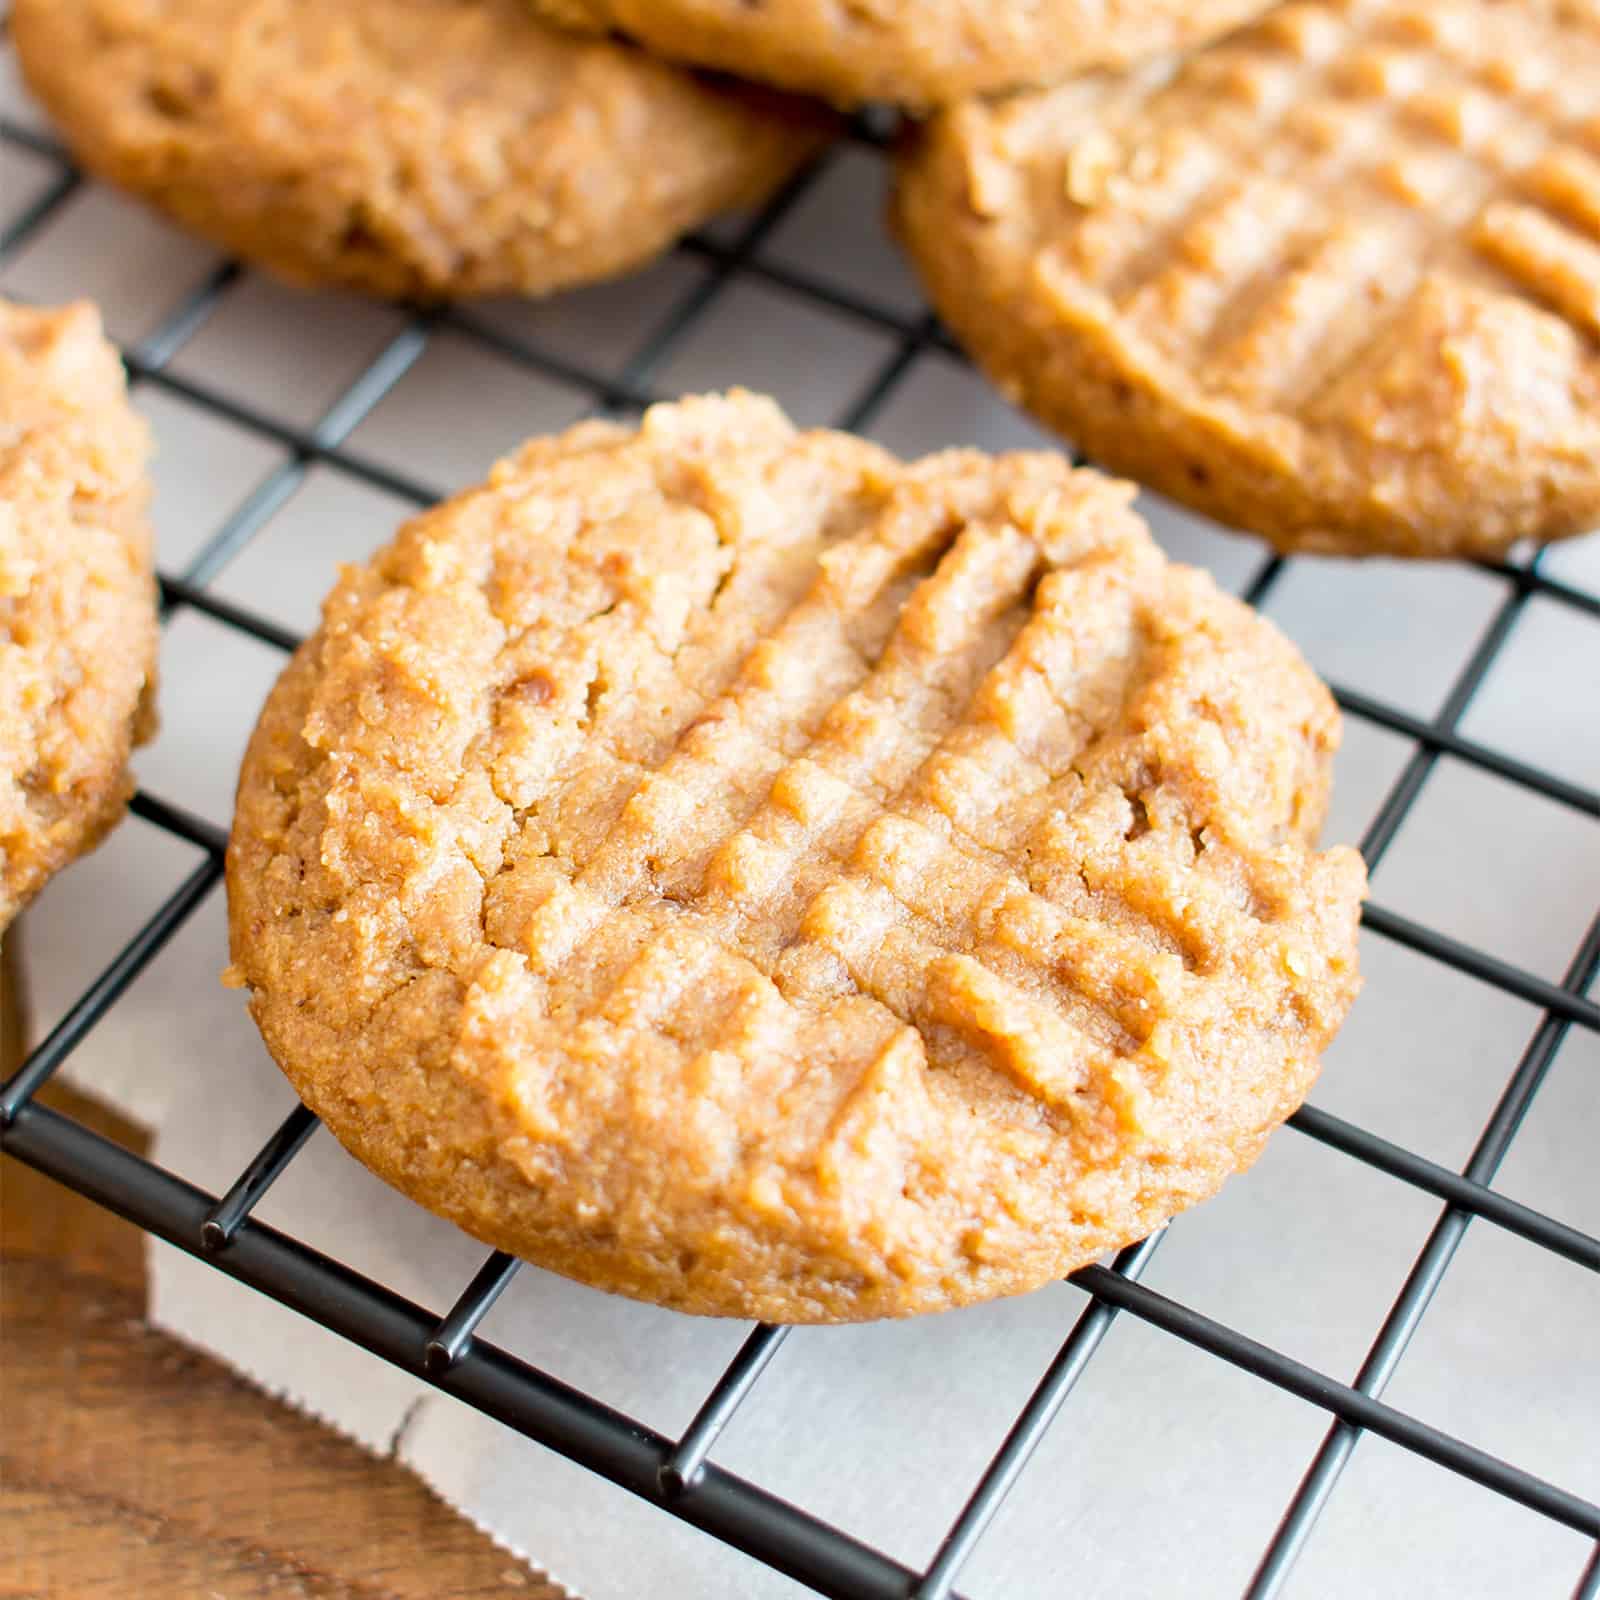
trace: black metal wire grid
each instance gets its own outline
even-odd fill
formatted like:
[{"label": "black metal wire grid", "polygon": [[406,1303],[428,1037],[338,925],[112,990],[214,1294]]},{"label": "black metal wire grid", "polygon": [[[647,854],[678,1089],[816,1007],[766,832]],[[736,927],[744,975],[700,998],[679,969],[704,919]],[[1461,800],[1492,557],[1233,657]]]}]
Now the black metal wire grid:
[{"label": "black metal wire grid", "polygon": [[[712,1461],[718,1436],[754,1392],[791,1330],[755,1326],[679,1440],[666,1437],[475,1336],[475,1330],[520,1267],[494,1252],[444,1313],[415,1304],[250,1216],[318,1126],[303,1106],[285,1120],[224,1195],[209,1194],[33,1100],[37,1091],[95,1028],[107,1023],[125,990],[222,880],[225,833],[177,803],[140,791],[134,814],[199,849],[203,858],[0,1089],[0,1149],[462,1401],[821,1593],[845,1600],[943,1600],[1119,1314],[1128,1313],[1329,1413],[1329,1427],[1244,1592],[1252,1600],[1278,1595],[1363,1433],[1368,1431],[1598,1541],[1573,1590],[1574,1600],[1600,1600],[1600,1505],[1386,1404],[1382,1396],[1469,1226],[1477,1218],[1592,1271],[1600,1271],[1600,1240],[1490,1187],[1570,1028],[1600,1032],[1600,1006],[1587,993],[1600,967],[1600,910],[1557,984],[1375,902],[1364,909],[1367,929],[1534,1006],[1541,1014],[1463,1170],[1455,1171],[1321,1109],[1303,1106],[1288,1126],[1443,1202],[1433,1229],[1351,1382],[1319,1371],[1140,1283],[1161,1234],[1072,1276],[1090,1298],[923,1571],[915,1571]],[[960,355],[930,314],[909,316],[756,252],[819,176],[816,167],[795,180],[727,243],[699,234],[678,247],[708,269],[611,377],[497,330],[465,308],[420,309],[310,428],[293,427],[168,366],[242,275],[227,263],[171,307],[154,332],[123,353],[131,381],[174,394],[287,451],[181,570],[160,576],[165,615],[190,607],[285,652],[299,641],[278,624],[206,589],[319,463],[423,507],[440,493],[346,446],[351,432],[405,374],[439,328],[489,347],[532,371],[584,389],[596,411],[632,414],[653,401],[652,375],[735,277],[762,279],[893,338],[892,352],[835,422],[859,430],[874,418],[925,348]],[[1345,713],[1412,741],[1412,753],[1367,826],[1360,846],[1371,869],[1381,861],[1442,754],[1598,819],[1600,794],[1461,735],[1458,726],[1528,601],[1536,595],[1593,622],[1600,663],[1600,599],[1545,572],[1539,557],[1483,565],[1502,586],[1500,602],[1436,715],[1429,720],[1356,690],[1334,686]],[[0,141],[53,164],[53,178],[0,233],[0,265],[52,220],[85,181],[55,140],[0,115]],[[1266,557],[1244,593],[1259,605],[1284,573],[1286,561]],[[881,145],[885,127],[863,118],[854,137]]]}]

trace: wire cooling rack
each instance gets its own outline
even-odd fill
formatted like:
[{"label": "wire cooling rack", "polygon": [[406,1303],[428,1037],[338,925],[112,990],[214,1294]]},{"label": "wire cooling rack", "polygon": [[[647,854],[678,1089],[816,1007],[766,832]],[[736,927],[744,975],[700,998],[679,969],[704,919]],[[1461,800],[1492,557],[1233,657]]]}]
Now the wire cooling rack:
[{"label": "wire cooling rack", "polygon": [[[1119,1316],[1137,1318],[1327,1413],[1328,1427],[1245,1589],[1256,1600],[1279,1594],[1365,1432],[1598,1541],[1600,1508],[1578,1493],[1386,1403],[1384,1393],[1475,1219],[1590,1272],[1600,1271],[1600,1240],[1491,1186],[1569,1030],[1600,1032],[1600,1006],[1589,994],[1600,962],[1600,915],[1592,921],[1558,981],[1375,900],[1364,912],[1367,931],[1534,1007],[1537,1025],[1514,1061],[1466,1164],[1460,1171],[1318,1107],[1303,1107],[1280,1138],[1312,1140],[1441,1202],[1436,1219],[1353,1380],[1325,1372],[1140,1282],[1162,1239],[1158,1235],[1072,1277],[1089,1299],[929,1560],[917,1571],[712,1460],[721,1433],[742,1407],[759,1407],[761,1378],[790,1333],[755,1326],[679,1437],[666,1437],[490,1343],[475,1330],[519,1269],[513,1258],[493,1253],[451,1303],[420,1306],[251,1216],[317,1127],[311,1112],[296,1108],[222,1194],[207,1192],[35,1102],[35,1093],[97,1028],[116,1029],[118,1001],[221,883],[225,833],[177,796],[140,791],[133,813],[200,852],[199,863],[69,1006],[0,1093],[0,1147],[147,1230],[516,1430],[823,1594],[858,1600],[943,1600]],[[133,384],[177,398],[279,449],[278,462],[160,584],[167,617],[191,609],[280,651],[295,647],[294,630],[211,587],[314,469],[325,467],[419,507],[441,490],[355,447],[350,437],[440,336],[454,337],[585,396],[590,410],[630,415],[649,403],[674,353],[737,284],[760,284],[830,313],[875,339],[882,353],[832,423],[864,430],[929,351],[960,359],[936,321],[902,291],[886,300],[772,258],[761,250],[819,183],[816,169],[796,179],[759,214],[691,238],[678,252],[698,267],[694,280],[614,370],[600,371],[466,308],[415,310],[312,423],[292,423],[236,391],[174,369],[173,360],[247,276],[224,262],[162,312],[153,330],[123,351]],[[1600,596],[1555,574],[1540,556],[1480,567],[1498,588],[1485,626],[1432,716],[1350,686],[1335,689],[1348,717],[1405,740],[1410,750],[1360,838],[1369,867],[1377,868],[1445,756],[1588,819],[1600,819],[1600,794],[1567,776],[1462,733],[1464,718],[1531,601],[1540,600],[1589,630],[1590,705],[1600,706]],[[58,217],[86,184],[52,136],[11,117],[0,118],[0,157],[23,154],[35,179],[28,200],[0,222],[0,270]],[[1290,563],[1266,557],[1241,589],[1259,605],[1283,582]],[[1571,1573],[1574,1597],[1600,1598],[1600,1544]],[[881,145],[886,131],[867,119],[854,130],[857,147]]]}]

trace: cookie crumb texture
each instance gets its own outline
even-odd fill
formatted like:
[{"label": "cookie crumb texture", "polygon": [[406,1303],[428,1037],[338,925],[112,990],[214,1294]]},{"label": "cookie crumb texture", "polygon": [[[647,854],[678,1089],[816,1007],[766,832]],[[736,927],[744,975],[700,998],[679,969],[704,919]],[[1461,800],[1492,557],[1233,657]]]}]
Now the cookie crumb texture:
[{"label": "cookie crumb texture", "polygon": [[534,21],[523,0],[15,0],[11,23],[25,76],[90,171],[152,203],[204,237],[293,281],[422,299],[515,292],[538,295],[639,267],[718,210],[758,202],[823,145],[828,121],[797,102],[705,82],[616,42],[569,37]]},{"label": "cookie crumb texture", "polygon": [[534,10],[560,26],[585,30],[615,30],[668,57],[815,94],[846,106],[877,100],[921,109],[974,95],[1055,81],[1087,69],[1128,65],[1158,54],[1192,47],[1260,13],[1264,0],[756,0],[530,0]]},{"label": "cookie crumb texture", "polygon": [[1339,725],[1331,698],[1280,634],[1197,572],[1166,563],[1118,484],[1046,454],[948,453],[907,465],[855,437],[794,430],[771,402],[739,394],[653,408],[636,431],[597,421],[528,445],[480,487],[410,522],[369,567],[348,569],[267,704],[245,761],[228,871],[232,948],[267,1043],[304,1098],[377,1173],[481,1239],[591,1284],[694,1312],[810,1322],[904,1315],[1031,1288],[1155,1227],[1247,1164],[1303,1096],[1354,993],[1361,864],[1350,850],[1313,851]]},{"label": "cookie crumb texture", "polygon": [[1494,557],[1523,537],[1547,541],[1600,523],[1600,9],[1590,0],[1300,0],[1188,60],[950,112],[935,120],[905,158],[895,203],[898,226],[941,313],[1005,391],[1102,462],[1286,550]]},{"label": "cookie crumb texture", "polygon": [[97,311],[86,304],[39,311],[0,301],[0,932],[52,873],[92,847],[121,816],[132,785],[126,764],[132,744],[150,730],[158,637],[144,467],[149,445],[145,428],[127,404],[121,363],[102,335]]}]

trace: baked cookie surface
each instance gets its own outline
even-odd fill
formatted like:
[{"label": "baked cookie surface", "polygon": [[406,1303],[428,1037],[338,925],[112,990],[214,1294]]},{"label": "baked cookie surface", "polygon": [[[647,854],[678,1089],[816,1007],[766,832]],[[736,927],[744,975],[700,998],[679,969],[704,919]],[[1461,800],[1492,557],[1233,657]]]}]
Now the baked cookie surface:
[{"label": "baked cookie surface", "polygon": [[291,280],[417,298],[553,291],[638,267],[718,210],[758,202],[822,145],[827,122],[807,106],[710,84],[616,42],[572,38],[533,20],[521,0],[16,0],[11,22],[26,77],[89,170],[151,202],[206,238]]},{"label": "baked cookie surface", "polygon": [[833,0],[586,0],[529,0],[535,10],[557,24],[578,30],[616,30],[666,57],[737,74],[849,105],[879,100],[920,109],[994,91],[1051,82],[1088,69],[1127,65],[1161,53],[1189,48],[1260,13],[1263,0],[874,0],[868,4],[840,4]]},{"label": "baked cookie surface", "polygon": [[309,1106],[379,1175],[481,1239],[590,1284],[694,1312],[816,1322],[908,1314],[1028,1289],[1150,1230],[1245,1166],[1305,1094],[1353,995],[1362,868],[1353,851],[1314,851],[1339,724],[1333,701],[1281,634],[1195,571],[1168,564],[1128,505],[1131,489],[1052,456],[953,452],[908,465],[856,437],[794,430],[770,402],[738,394],[653,408],[637,431],[598,421],[523,447],[479,487],[413,520],[368,567],[348,569],[266,704],[243,768],[227,872],[234,971],[270,1049]]},{"label": "baked cookie surface", "polygon": [[1566,537],[1600,521],[1600,9],[1551,0],[1301,0],[1181,63],[944,113],[905,153],[895,203],[896,222],[943,317],[1002,388],[1100,462],[1289,551],[1495,556],[1520,539]]},{"label": "baked cookie surface", "polygon": [[102,335],[97,311],[85,304],[39,311],[0,301],[0,932],[51,874],[91,848],[120,817],[133,784],[126,768],[130,749],[150,728],[158,637],[145,473],[148,441],[144,425],[128,406],[121,363]]}]

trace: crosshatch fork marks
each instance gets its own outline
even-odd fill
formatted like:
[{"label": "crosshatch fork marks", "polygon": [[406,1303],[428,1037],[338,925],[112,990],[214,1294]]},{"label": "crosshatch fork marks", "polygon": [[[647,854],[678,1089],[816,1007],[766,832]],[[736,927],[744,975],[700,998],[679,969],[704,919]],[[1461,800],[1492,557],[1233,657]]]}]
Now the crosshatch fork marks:
[{"label": "crosshatch fork marks", "polygon": [[[1539,11],[1487,1],[1474,7],[1428,8],[1379,2],[1341,7],[1285,6],[1234,42],[1206,50],[1152,101],[1114,104],[1110,125],[1075,148],[1066,198],[1083,200],[1083,216],[1052,249],[1073,276],[1104,284],[1122,316],[1175,361],[1189,362],[1201,384],[1306,417],[1338,367],[1386,340],[1432,272],[1526,294],[1591,331],[1600,283],[1600,56],[1600,33],[1541,21]],[[1321,371],[1289,362],[1232,364],[1225,329],[1264,332],[1270,324],[1274,343],[1319,350]],[[1155,238],[1136,246],[1150,205],[1162,209],[1170,173],[1210,175]],[[1314,330],[1297,324],[1279,292],[1287,274],[1304,284],[1309,271],[1316,289],[1294,297],[1324,309]],[[1355,218],[1372,251],[1361,273],[1336,248]],[[1376,319],[1367,303],[1380,285],[1385,303]],[[1354,308],[1347,335],[1337,336],[1334,322]],[[1134,149],[1125,163],[1114,142],[1121,133]],[[1559,72],[1548,69],[1557,49],[1568,52]],[[1110,275],[1131,248],[1136,260]]]}]

